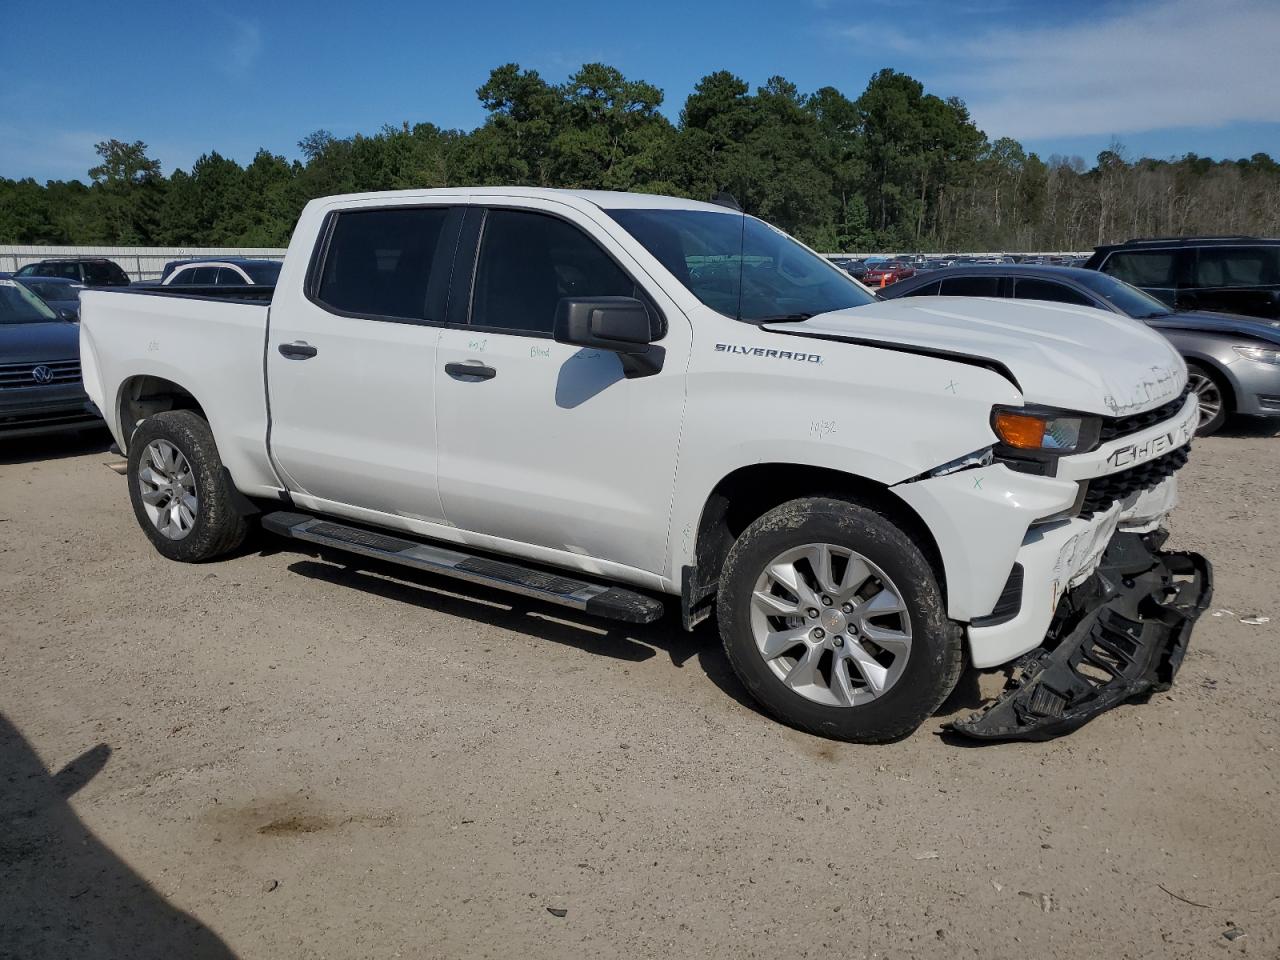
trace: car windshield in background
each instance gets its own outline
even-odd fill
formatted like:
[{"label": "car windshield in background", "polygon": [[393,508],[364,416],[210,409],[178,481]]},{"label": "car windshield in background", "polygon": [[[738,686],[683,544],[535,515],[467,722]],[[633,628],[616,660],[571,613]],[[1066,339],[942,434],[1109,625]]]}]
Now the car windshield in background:
[{"label": "car windshield in background", "polygon": [[260,263],[240,264],[241,269],[248,275],[254,284],[274,285],[277,281],[282,267],[281,262],[265,261]]},{"label": "car windshield in background", "polygon": [[0,324],[17,324],[54,321],[58,320],[57,314],[32,293],[16,283],[0,284]]},{"label": "car windshield in background", "polygon": [[31,279],[26,279],[21,284],[43,299],[48,300],[61,301],[78,300],[81,287],[76,284],[58,282],[49,280]]},{"label": "car windshield in background", "polygon": [[803,320],[820,313],[873,303],[876,299],[844,272],[782,233],[757,219],[736,213],[688,210],[614,209],[608,213],[705,305],[726,316],[750,322],[787,319]]},{"label": "car windshield in background", "polygon": [[1142,290],[1112,276],[1090,271],[1088,276],[1077,276],[1079,282],[1111,303],[1122,312],[1133,318],[1144,319],[1168,315],[1172,312],[1166,304]]}]

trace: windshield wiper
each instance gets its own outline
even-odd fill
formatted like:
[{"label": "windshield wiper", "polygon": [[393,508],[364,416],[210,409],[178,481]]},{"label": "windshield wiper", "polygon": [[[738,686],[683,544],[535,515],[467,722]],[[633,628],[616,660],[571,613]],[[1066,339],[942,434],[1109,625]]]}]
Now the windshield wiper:
[{"label": "windshield wiper", "polygon": [[805,312],[770,316],[755,319],[750,322],[756,323],[791,322],[806,321],[816,314]]}]

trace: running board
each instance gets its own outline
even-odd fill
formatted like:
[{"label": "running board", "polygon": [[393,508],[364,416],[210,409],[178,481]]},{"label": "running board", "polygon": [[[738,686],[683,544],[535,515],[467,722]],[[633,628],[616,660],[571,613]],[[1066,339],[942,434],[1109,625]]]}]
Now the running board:
[{"label": "running board", "polygon": [[507,562],[498,561],[395,536],[371,531],[295,512],[278,511],[264,515],[261,520],[263,527],[272,533],[486,586],[576,609],[595,616],[639,624],[653,623],[663,614],[664,606],[660,600],[628,589],[604,586]]}]

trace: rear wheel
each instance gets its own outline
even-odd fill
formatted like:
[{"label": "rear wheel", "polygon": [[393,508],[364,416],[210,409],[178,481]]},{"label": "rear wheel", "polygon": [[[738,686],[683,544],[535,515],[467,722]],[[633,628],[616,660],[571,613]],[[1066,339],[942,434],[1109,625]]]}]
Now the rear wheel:
[{"label": "rear wheel", "polygon": [[743,684],[766,709],[785,722],[813,733],[858,742],[882,742],[908,735],[933,713],[955,686],[962,667],[960,631],[946,616],[941,593],[930,565],[911,539],[886,516],[849,502],[825,498],[805,498],[782,505],[750,524],[729,553],[719,587],[718,618],[727,656]]},{"label": "rear wheel", "polygon": [[231,551],[243,542],[249,525],[232,504],[232,493],[209,426],[197,413],[185,410],[162,412],[144,420],[130,439],[127,475],[135,517],[157,550],[170,559],[186,562],[204,561]]},{"label": "rear wheel", "polygon": [[1188,364],[1188,381],[1199,402],[1199,422],[1195,433],[1200,436],[1207,436],[1219,430],[1225,422],[1228,411],[1228,390],[1219,374],[1197,364]]}]

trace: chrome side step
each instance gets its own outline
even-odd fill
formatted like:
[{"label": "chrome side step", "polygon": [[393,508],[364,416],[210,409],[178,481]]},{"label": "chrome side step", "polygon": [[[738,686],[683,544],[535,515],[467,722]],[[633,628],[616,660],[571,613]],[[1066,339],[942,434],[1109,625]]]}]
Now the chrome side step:
[{"label": "chrome side step", "polygon": [[580,610],[592,615],[639,624],[653,623],[663,614],[664,606],[660,600],[628,589],[594,584],[571,577],[465,553],[435,545],[368,530],[296,512],[276,510],[260,518],[264,529],[284,536],[490,587]]}]

